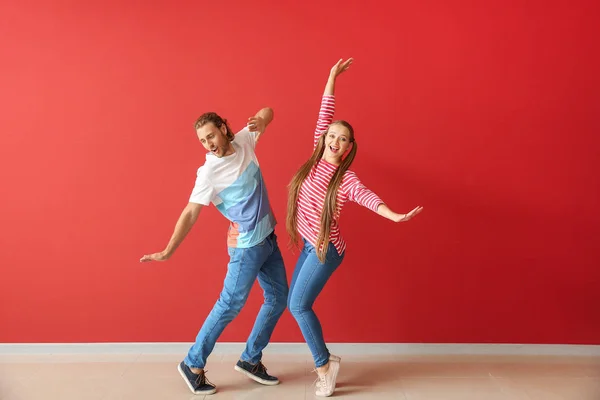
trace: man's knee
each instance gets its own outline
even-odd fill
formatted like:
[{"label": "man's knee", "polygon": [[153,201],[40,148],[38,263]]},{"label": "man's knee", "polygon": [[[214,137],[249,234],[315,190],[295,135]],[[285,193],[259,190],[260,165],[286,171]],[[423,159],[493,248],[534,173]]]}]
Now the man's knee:
[{"label": "man's knee", "polygon": [[219,307],[221,308],[223,317],[230,320],[234,319],[240,312],[245,304],[246,300],[245,298],[239,298],[231,297],[225,298],[221,296],[218,301]]}]

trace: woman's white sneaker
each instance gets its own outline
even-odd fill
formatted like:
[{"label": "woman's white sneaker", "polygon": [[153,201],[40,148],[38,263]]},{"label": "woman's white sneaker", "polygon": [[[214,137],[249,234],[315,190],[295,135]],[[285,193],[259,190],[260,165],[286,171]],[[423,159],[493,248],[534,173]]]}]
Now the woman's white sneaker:
[{"label": "woman's white sneaker", "polygon": [[317,371],[318,376],[319,380],[317,387],[316,395],[323,397],[328,397],[332,395],[335,391],[336,381],[339,370],[340,365],[339,361],[329,360],[329,367],[327,373],[322,374]]},{"label": "woman's white sneaker", "polygon": [[339,363],[341,361],[341,357],[331,354],[330,353],[329,360],[331,361],[335,361]]},{"label": "woman's white sneaker", "polygon": [[[331,354],[330,353],[329,360],[330,361],[334,361],[338,363],[338,365],[341,361],[341,357]],[[321,386],[320,379],[318,379],[316,385],[317,388],[320,388]]]}]

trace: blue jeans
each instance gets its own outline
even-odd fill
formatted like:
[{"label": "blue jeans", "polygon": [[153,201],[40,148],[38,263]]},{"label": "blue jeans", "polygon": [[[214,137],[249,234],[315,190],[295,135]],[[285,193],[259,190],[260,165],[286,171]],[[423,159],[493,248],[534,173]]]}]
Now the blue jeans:
[{"label": "blue jeans", "polygon": [[345,254],[339,255],[333,244],[329,243],[325,264],[321,263],[317,256],[315,247],[304,239],[304,246],[295,268],[288,298],[288,307],[298,324],[312,354],[316,367],[321,367],[328,363],[330,354],[325,344],[321,325],[312,307],[317,297],[330,277],[341,263]]},{"label": "blue jeans", "polygon": [[261,243],[251,248],[228,248],[230,259],[223,289],[218,300],[208,316],[198,334],[195,342],[184,361],[187,366],[194,368],[204,368],[207,359],[214,348],[216,342],[227,325],[239,314],[247,299],[254,282],[258,278],[259,283],[264,292],[264,302],[258,314],[241,359],[254,364],[258,363],[262,357],[262,350],[267,346],[275,326],[286,307],[286,300],[288,293],[288,285],[283,260],[277,242],[277,236],[273,233]]}]

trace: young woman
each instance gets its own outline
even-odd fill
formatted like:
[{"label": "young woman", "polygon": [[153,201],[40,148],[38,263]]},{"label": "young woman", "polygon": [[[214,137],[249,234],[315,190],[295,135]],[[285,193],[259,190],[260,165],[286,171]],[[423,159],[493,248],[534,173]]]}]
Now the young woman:
[{"label": "young woman", "polygon": [[352,58],[344,62],[340,59],[331,70],[324,92],[314,137],[314,150],[312,156],[296,173],[289,186],[287,229],[292,243],[296,245],[301,235],[304,245],[296,265],[288,295],[288,306],[299,326],[313,356],[318,377],[316,396],[329,396],[333,394],[341,359],[329,353],[323,338],[322,328],[312,306],[328,279],[341,263],[345,255],[346,244],[340,233],[338,222],[342,208],[347,201],[353,201],[395,222],[408,221],[422,211],[422,207],[417,207],[407,214],[398,214],[389,209],[377,196],[363,185],[354,172],[349,170],[358,150],[353,128],[348,122],[341,120],[333,122],[335,100],[334,93],[336,78],[351,66]]}]

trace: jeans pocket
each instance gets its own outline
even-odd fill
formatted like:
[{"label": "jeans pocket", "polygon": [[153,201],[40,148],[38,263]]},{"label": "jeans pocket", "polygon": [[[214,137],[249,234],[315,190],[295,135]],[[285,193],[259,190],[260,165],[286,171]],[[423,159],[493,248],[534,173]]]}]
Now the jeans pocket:
[{"label": "jeans pocket", "polygon": [[341,254],[338,253],[338,251],[332,243],[330,243],[330,247],[328,252],[327,257],[334,261],[339,262],[344,258],[345,252],[345,251]]},{"label": "jeans pocket", "polygon": [[303,244],[303,251],[304,251],[308,254],[315,251],[315,247],[308,241],[306,239],[302,238]]}]

